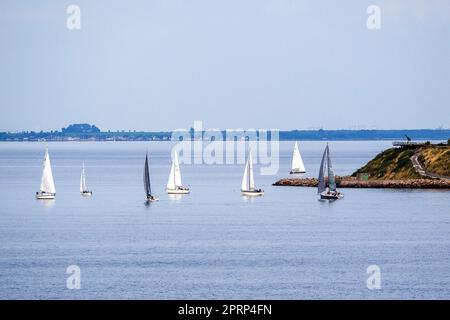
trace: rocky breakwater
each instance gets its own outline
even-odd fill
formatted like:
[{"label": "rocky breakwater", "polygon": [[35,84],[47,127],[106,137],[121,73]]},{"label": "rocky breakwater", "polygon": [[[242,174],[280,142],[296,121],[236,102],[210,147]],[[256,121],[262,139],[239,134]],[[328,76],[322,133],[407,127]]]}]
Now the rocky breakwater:
[{"label": "rocky breakwater", "polygon": [[[336,177],[336,184],[338,188],[385,188],[408,189],[450,189],[450,180],[430,179],[416,179],[394,180],[362,180],[352,177]],[[318,184],[318,180],[314,178],[286,178],[279,180],[272,185],[277,186],[288,186],[311,187],[317,187]]]}]

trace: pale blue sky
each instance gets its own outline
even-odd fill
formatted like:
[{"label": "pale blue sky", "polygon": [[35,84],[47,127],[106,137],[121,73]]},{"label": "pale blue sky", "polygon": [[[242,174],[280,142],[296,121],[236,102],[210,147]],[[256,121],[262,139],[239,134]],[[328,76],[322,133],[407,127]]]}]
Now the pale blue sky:
[{"label": "pale blue sky", "polygon": [[[40,1],[28,0],[0,0],[0,130],[58,129],[71,123],[86,122],[97,124],[102,129],[168,130],[191,127],[194,120],[203,120],[205,128],[269,128],[290,129],[327,128],[423,128],[450,127],[450,0],[354,0],[350,1],[278,0],[107,0]],[[379,4],[382,10],[382,28],[378,32],[366,29],[366,7],[371,4]],[[81,31],[66,30],[66,6],[77,3],[81,8]]]}]

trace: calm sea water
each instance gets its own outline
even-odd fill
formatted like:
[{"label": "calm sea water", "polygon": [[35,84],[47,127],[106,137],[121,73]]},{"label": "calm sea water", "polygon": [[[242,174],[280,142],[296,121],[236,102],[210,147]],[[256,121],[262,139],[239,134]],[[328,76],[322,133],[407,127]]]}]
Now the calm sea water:
[{"label": "calm sea water", "polygon": [[[256,171],[256,184],[266,190],[265,196],[248,201],[239,192],[243,165],[214,166],[182,165],[183,182],[191,186],[192,194],[174,200],[163,192],[170,168],[170,143],[95,143],[49,143],[58,199],[50,202],[37,201],[33,196],[40,184],[41,166],[45,145],[40,143],[0,143],[0,299],[301,299],[450,298],[450,191],[370,190],[344,189],[345,199],[333,203],[319,202],[314,188],[274,187],[270,183],[288,175],[293,142],[281,142],[280,170],[276,176],[262,176]],[[332,142],[330,146],[336,173],[341,175],[351,173],[388,146],[391,142]],[[324,145],[320,142],[301,142],[300,147],[307,169],[312,176],[316,176]],[[145,205],[142,181],[142,172],[146,148],[150,153],[150,167],[153,190],[161,197],[159,202]],[[81,269],[81,290],[66,289],[66,267],[77,264]],[[366,288],[367,266],[377,264],[381,270],[381,290],[370,290]],[[93,198],[82,198],[79,193],[79,178],[82,160],[86,162],[88,187],[94,191]]]}]

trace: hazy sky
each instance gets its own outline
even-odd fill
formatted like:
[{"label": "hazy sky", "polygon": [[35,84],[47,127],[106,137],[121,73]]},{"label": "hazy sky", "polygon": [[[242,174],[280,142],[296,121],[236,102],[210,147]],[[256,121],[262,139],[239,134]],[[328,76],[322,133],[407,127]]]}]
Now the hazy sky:
[{"label": "hazy sky", "polygon": [[[450,0],[351,0],[346,1],[288,0],[95,0],[48,1],[44,0],[0,0],[0,130],[36,130],[59,129],[71,123],[91,122],[103,129],[167,130],[192,127],[194,120],[203,120],[205,128],[262,128],[297,129],[324,128],[423,128],[450,127]],[[70,31],[66,27],[66,7],[76,3],[81,9],[81,30]],[[381,30],[368,30],[366,9],[371,3],[381,6]]]}]

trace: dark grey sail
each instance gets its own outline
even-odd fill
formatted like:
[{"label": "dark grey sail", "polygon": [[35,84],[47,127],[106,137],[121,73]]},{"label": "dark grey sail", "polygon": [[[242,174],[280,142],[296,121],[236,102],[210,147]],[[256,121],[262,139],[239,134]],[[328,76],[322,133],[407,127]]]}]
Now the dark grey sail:
[{"label": "dark grey sail", "polygon": [[326,188],[324,174],[326,162],[325,161],[326,158],[328,153],[328,145],[325,149],[320,166],[319,172],[318,185],[318,194],[322,193]]},{"label": "dark grey sail", "polygon": [[144,170],[144,177],[143,175],[144,183],[144,187],[146,194],[147,197],[151,196],[151,189],[149,172],[148,161],[148,157],[146,153],[146,156]]},{"label": "dark grey sail", "polygon": [[332,168],[330,152],[327,144],[327,158],[328,176],[328,182],[330,191],[336,191],[336,186],[334,173]]}]

